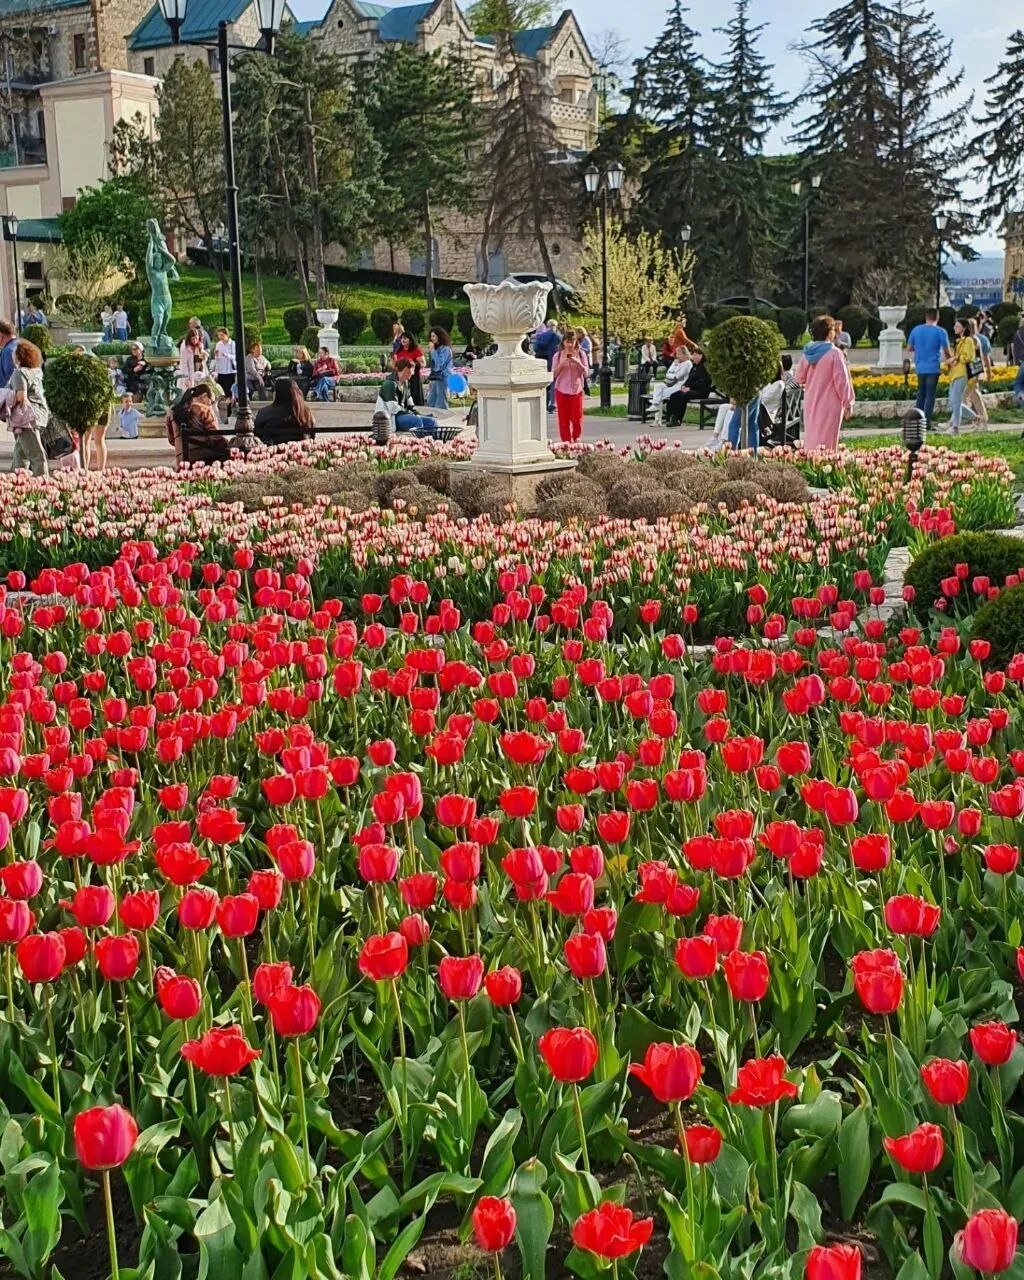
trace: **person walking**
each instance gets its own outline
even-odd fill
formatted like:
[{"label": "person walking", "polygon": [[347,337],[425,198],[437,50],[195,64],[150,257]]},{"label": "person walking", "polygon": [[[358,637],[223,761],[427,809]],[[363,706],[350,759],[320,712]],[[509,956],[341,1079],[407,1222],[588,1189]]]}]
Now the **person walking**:
[{"label": "person walking", "polygon": [[105,304],[100,313],[101,326],[104,342],[110,342],[113,337],[113,312],[109,304]]},{"label": "person walking", "polygon": [[0,320],[0,388],[6,387],[14,370],[15,364],[15,353],[18,340],[15,327],[10,321]]},{"label": "person walking", "polygon": [[847,356],[853,345],[851,335],[845,331],[843,320],[834,319],[835,329],[833,340],[834,345],[843,352]]},{"label": "person walking", "polygon": [[120,341],[127,341],[130,333],[130,328],[128,316],[122,303],[118,302],[112,316],[113,331],[115,340]]},{"label": "person walking", "polygon": [[[1017,329],[1011,340],[1010,347],[1010,358],[1017,367],[1017,371],[1012,390],[1015,407],[1024,408],[1024,315],[1021,315]],[[2,360],[2,352],[0,352],[0,360]]]},{"label": "person walking", "polygon": [[40,349],[28,341],[18,340],[13,353],[14,367],[9,382],[8,422],[15,438],[11,471],[27,469],[35,476],[46,476],[49,470],[47,456],[41,441],[41,432],[48,425],[50,411],[44,394],[42,370],[43,358]]},{"label": "person walking", "polygon": [[569,330],[555,353],[552,366],[555,403],[560,439],[566,443],[581,439],[584,402],[584,388],[589,368],[587,357],[581,349],[575,331]]},{"label": "person walking", "polygon": [[977,378],[969,379],[964,401],[974,412],[980,428],[988,427],[989,420],[988,410],[981,392],[981,383],[991,374],[991,344],[981,331],[977,320],[970,318],[967,322],[967,333],[974,341],[978,360],[981,365],[981,372]]},{"label": "person walking", "polygon": [[951,359],[946,362],[949,378],[949,403],[950,417],[946,432],[958,436],[966,415],[967,422],[974,422],[977,416],[974,410],[965,403],[971,381],[976,381],[976,374],[972,375],[972,369],[980,363],[974,338],[968,333],[966,322],[958,319],[954,325],[955,343]]},{"label": "person walking", "polygon": [[939,311],[933,307],[925,311],[924,323],[914,327],[908,337],[907,346],[913,357],[918,385],[916,406],[925,416],[928,428],[932,428],[937,389],[943,362],[951,356],[949,335],[939,325]]},{"label": "person walking", "polygon": [[426,398],[427,407],[445,410],[448,406],[448,379],[454,368],[454,355],[449,335],[444,329],[436,328],[429,332],[429,358],[430,370]]},{"label": "person walking", "polygon": [[[561,344],[561,338],[556,329],[553,321],[546,321],[535,332],[532,343],[534,355],[538,358],[543,359],[548,370],[552,371],[554,356]],[[548,386],[547,401],[547,409],[549,413],[554,412],[555,403],[554,396],[554,387],[553,382]]]},{"label": "person walking", "polygon": [[221,327],[216,330],[217,341],[214,348],[213,359],[213,369],[214,375],[225,396],[230,397],[237,377],[236,348],[226,328]]},{"label": "person walking", "polygon": [[834,451],[838,446],[841,424],[851,416],[855,395],[846,359],[842,351],[834,345],[834,322],[831,316],[815,317],[810,326],[811,341],[807,343],[794,374],[796,382],[804,388],[804,448],[809,452],[820,450]]},{"label": "person walking", "polygon": [[314,439],[315,418],[308,406],[297,382],[290,377],[276,378],[274,400],[259,410],[254,421],[254,434],[267,446]]}]

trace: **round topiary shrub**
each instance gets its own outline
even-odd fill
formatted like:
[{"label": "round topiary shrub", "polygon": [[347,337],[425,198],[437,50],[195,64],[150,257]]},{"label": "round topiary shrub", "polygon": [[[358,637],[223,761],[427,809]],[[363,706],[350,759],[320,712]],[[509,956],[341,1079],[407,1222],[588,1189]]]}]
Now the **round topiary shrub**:
[{"label": "round topiary shrub", "polygon": [[474,326],[472,316],[472,311],[467,307],[459,310],[456,317],[456,322],[459,332],[467,343],[472,340],[474,332]]},{"label": "round topiary shrub", "polygon": [[52,337],[48,326],[40,324],[29,324],[24,327],[21,334],[22,338],[36,346],[45,357],[52,345]]},{"label": "round topiary shrub", "polygon": [[49,359],[44,370],[44,390],[49,407],[59,420],[76,432],[80,432],[105,420],[114,397],[112,385],[106,367],[102,361],[91,355],[70,353]]},{"label": "round topiary shrub", "polygon": [[903,321],[901,321],[899,326],[908,336],[912,329],[924,323],[925,313],[925,307],[921,304],[908,307]]},{"label": "round topiary shrub", "polygon": [[366,312],[358,308],[340,308],[335,326],[338,330],[340,342],[345,345],[353,345],[358,343],[367,324],[367,317]]},{"label": "round topiary shrub", "polygon": [[714,328],[730,319],[735,318],[743,314],[738,308],[732,306],[725,305],[714,308],[710,313],[707,320],[708,329]]},{"label": "round topiary shrub", "polygon": [[435,308],[427,313],[429,328],[441,328],[451,335],[455,322],[455,313],[449,308]]},{"label": "round topiary shrub", "polygon": [[703,344],[710,375],[714,385],[724,397],[734,400],[742,406],[744,423],[741,427],[741,442],[745,443],[747,433],[744,429],[747,403],[777,375],[780,350],[780,335],[774,325],[752,316],[736,316],[714,327],[705,335]]},{"label": "round topiary shrub", "polygon": [[996,325],[999,325],[1002,320],[1012,316],[1015,320],[1019,318],[1020,314],[1020,308],[1018,304],[1014,302],[1005,301],[996,304],[990,310],[991,317]]},{"label": "round topiary shrub", "polygon": [[400,315],[401,322],[406,330],[413,335],[418,336],[423,333],[425,324],[425,314],[423,310],[418,308],[404,308]]},{"label": "round topiary shrub", "polygon": [[952,608],[961,613],[978,599],[972,585],[976,577],[987,578],[991,586],[1002,587],[1007,577],[1024,567],[1024,541],[1005,534],[990,532],[967,532],[939,540],[926,549],[912,562],[905,576],[905,584],[914,588],[915,596],[912,607],[919,618],[926,619],[937,600],[943,598],[942,584],[944,580],[957,577],[957,565],[966,565],[968,571],[963,575],[959,595],[951,599]]},{"label": "round topiary shrub", "polygon": [[369,319],[371,328],[378,341],[383,345],[389,345],[392,341],[393,336],[392,332],[393,326],[399,319],[397,311],[390,308],[376,308],[371,311]]},{"label": "round topiary shrub", "polygon": [[1005,315],[998,321],[996,339],[997,345],[1006,346],[1011,342],[1019,326],[1020,320],[1019,314],[1013,314]]},{"label": "round topiary shrub", "polygon": [[971,638],[987,640],[991,646],[988,662],[1004,668],[1017,654],[1024,653],[1024,583],[1003,591],[979,610],[972,621]]},{"label": "round topiary shrub", "polygon": [[807,326],[807,318],[803,310],[797,307],[785,307],[780,309],[776,317],[777,324],[788,346],[795,347],[805,333]]},{"label": "round topiary shrub", "polygon": [[292,343],[297,344],[301,343],[302,335],[308,324],[309,318],[305,306],[288,307],[283,311],[282,321],[286,331]]},{"label": "round topiary shrub", "polygon": [[451,482],[452,472],[450,463],[444,458],[432,457],[414,465],[412,469],[421,485],[434,490],[441,494],[449,495],[451,491]]},{"label": "round topiary shrub", "polygon": [[686,308],[686,328],[688,336],[695,341],[700,340],[707,326],[707,318],[704,311],[699,307],[693,306]]},{"label": "round topiary shrub", "polygon": [[869,314],[864,308],[852,305],[840,308],[836,316],[843,324],[846,331],[850,336],[854,346],[866,335],[870,318]]}]

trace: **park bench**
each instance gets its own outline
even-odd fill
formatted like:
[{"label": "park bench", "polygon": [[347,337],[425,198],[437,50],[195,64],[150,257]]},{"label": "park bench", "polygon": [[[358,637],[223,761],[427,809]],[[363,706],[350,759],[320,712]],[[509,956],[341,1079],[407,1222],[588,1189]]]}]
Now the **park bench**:
[{"label": "park bench", "polygon": [[[699,429],[703,430],[709,421],[713,425],[718,408],[727,402],[726,398],[721,396],[718,392],[713,390],[709,396],[698,400],[691,401],[689,405],[697,405],[699,413]],[[641,422],[645,425],[648,421],[652,403],[652,396],[648,394],[641,397]]]},{"label": "park bench", "polygon": [[[314,426],[311,430],[314,436],[338,434],[343,435],[361,434],[372,435],[372,425],[340,424],[334,425]],[[212,435],[233,438],[236,434],[233,427],[222,427],[213,432],[190,432],[186,430],[182,432],[182,461],[189,462],[189,437],[193,436],[198,439],[208,438]],[[462,423],[450,423],[439,427],[438,435],[434,438],[441,442],[451,442],[462,433]]]}]

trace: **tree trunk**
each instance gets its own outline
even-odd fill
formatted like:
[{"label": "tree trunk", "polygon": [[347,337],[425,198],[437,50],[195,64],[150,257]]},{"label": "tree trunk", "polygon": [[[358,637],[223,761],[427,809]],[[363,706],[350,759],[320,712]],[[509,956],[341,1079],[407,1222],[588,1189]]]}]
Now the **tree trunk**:
[{"label": "tree trunk", "polygon": [[311,100],[311,91],[307,85],[305,96],[305,118],[309,171],[313,201],[314,215],[312,221],[313,253],[313,263],[318,307],[325,308],[330,305],[326,274],[325,254],[321,212],[315,137]]},{"label": "tree trunk", "polygon": [[[288,221],[286,228],[292,240],[296,275],[308,321],[312,324],[313,310],[309,294],[307,274],[301,237],[293,221]],[[280,176],[283,200],[283,209],[286,211],[292,209],[288,179],[277,134],[271,133],[271,142]]]},{"label": "tree trunk", "polygon": [[395,260],[395,248],[393,240],[389,240],[388,244],[390,263],[390,270],[394,273],[396,269]]},{"label": "tree trunk", "polygon": [[425,268],[425,291],[428,310],[433,310],[435,306],[435,300],[432,221],[429,194],[424,199]]},{"label": "tree trunk", "polygon": [[480,282],[486,283],[489,276],[489,245],[495,206],[493,187],[488,201],[484,217],[480,245],[478,276]]},{"label": "tree trunk", "polygon": [[261,268],[260,240],[258,236],[253,238],[253,252],[255,283],[255,296],[258,320],[261,326],[266,325],[268,318]]}]

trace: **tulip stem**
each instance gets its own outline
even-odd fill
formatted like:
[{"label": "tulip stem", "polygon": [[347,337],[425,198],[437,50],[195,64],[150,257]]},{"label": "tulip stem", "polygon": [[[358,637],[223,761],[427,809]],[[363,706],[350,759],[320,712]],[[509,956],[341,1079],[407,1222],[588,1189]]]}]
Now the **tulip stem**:
[{"label": "tulip stem", "polygon": [[471,1089],[472,1073],[462,1000],[456,1004],[460,1034],[463,1051],[466,1087],[466,1095],[462,1112],[468,1122],[465,1126],[465,1131],[463,1136],[466,1147],[466,1167],[468,1172],[471,1167],[472,1101]]},{"label": "tulip stem", "polygon": [[7,1018],[13,1025],[15,1010],[13,987],[13,947],[8,945],[5,949],[5,968],[7,1003]]},{"label": "tulip stem", "polygon": [[520,1062],[525,1061],[525,1051],[514,1009],[509,1008],[512,1034]]},{"label": "tulip stem", "polygon": [[586,1137],[586,1133],[582,1111],[579,1086],[574,1082],[572,1086],[574,1106],[581,1144],[581,1153],[585,1172],[590,1173],[590,1165]]},{"label": "tulip stem", "polygon": [[238,942],[242,982],[243,1015],[248,1036],[253,1041],[257,1040],[252,1000],[252,993],[249,969],[244,937],[239,935]]},{"label": "tulip stem", "polygon": [[494,1280],[503,1280],[503,1275],[498,1252],[492,1252],[492,1259],[494,1275]]},{"label": "tulip stem", "polygon": [[297,1038],[292,1038],[292,1044],[300,1127],[300,1137],[303,1149],[306,1184],[311,1185],[313,1178],[309,1146],[307,1116],[302,1059]]},{"label": "tulip stem", "polygon": [[680,1103],[676,1102],[672,1105],[679,1145],[684,1163],[687,1193],[687,1209],[691,1223],[695,1222],[695,1213],[693,1179],[691,1163],[685,1137],[685,1131]]},{"label": "tulip stem", "polygon": [[101,1173],[111,1268],[111,1280],[119,1280],[120,1273],[117,1249],[116,1232],[113,1209],[109,1170],[104,1169]]},{"label": "tulip stem", "polygon": [[402,1096],[401,1109],[402,1113],[403,1145],[405,1138],[405,1132],[408,1120],[408,1072],[406,1042],[403,1014],[397,987],[397,981],[393,980],[389,983],[395,1011],[399,1044],[399,1050],[402,1063]]},{"label": "tulip stem", "polygon": [[312,978],[316,956],[316,948],[312,913],[310,908],[308,880],[303,880],[301,887],[302,905],[306,920],[306,927],[309,952],[310,978]]},{"label": "tulip stem", "polygon": [[752,1051],[755,1058],[759,1056],[759,1044],[758,1037],[757,1022],[753,1003],[748,1003],[748,1009],[751,1027],[752,1043]]},{"label": "tulip stem", "polygon": [[44,984],[45,1000],[45,1014],[51,1063],[51,1068],[54,1096],[54,1101],[59,1111],[61,1108],[61,1098],[59,1068],[52,1014],[52,995],[49,984]]},{"label": "tulip stem", "polygon": [[224,1077],[224,1088],[226,1104],[226,1114],[232,1158],[232,1169],[233,1177],[237,1172],[237,1148],[230,1088],[230,1077]]},{"label": "tulip stem", "polygon": [[134,1055],[134,1048],[127,990],[122,983],[121,996],[122,1015],[125,1035],[126,1049],[126,1065],[128,1078],[129,1096],[131,1109],[134,1115],[136,1110]]}]

